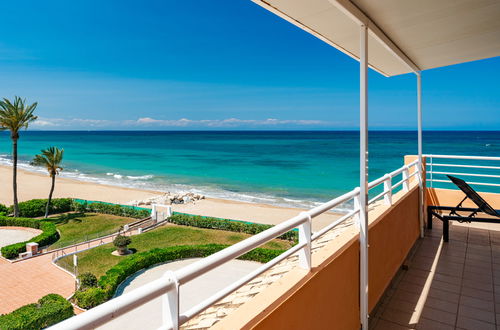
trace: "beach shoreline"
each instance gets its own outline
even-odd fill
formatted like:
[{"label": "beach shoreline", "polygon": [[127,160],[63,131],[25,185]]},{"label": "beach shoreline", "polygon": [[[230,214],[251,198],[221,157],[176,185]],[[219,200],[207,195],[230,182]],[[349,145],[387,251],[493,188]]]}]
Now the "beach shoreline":
[{"label": "beach shoreline", "polygon": [[[295,216],[305,210],[300,208],[282,207],[273,205],[253,203],[207,197],[194,203],[172,205],[174,211],[193,214],[268,224],[278,224]],[[165,192],[116,186],[76,180],[58,176],[54,193],[54,198],[62,198],[66,197],[107,202],[121,204],[125,204],[133,200],[142,200],[163,194]],[[47,198],[50,185],[50,176],[35,172],[18,169],[18,195],[19,201],[23,201],[38,198]],[[0,204],[12,205],[12,167],[0,165],[0,185],[2,189],[0,195]],[[325,213],[314,219],[313,229],[318,230],[336,219],[341,215],[334,213]]]}]

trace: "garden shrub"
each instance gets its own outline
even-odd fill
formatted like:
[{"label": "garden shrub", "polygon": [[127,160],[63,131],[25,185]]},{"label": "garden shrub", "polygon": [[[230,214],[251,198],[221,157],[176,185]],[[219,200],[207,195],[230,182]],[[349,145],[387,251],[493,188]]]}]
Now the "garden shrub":
[{"label": "garden shrub", "polygon": [[[238,221],[209,217],[191,215],[187,214],[178,213],[171,216],[168,221],[175,224],[203,228],[224,230],[228,231],[245,233],[253,235],[266,230],[272,227],[272,225],[249,223]],[[292,241],[296,241],[298,239],[298,235],[297,231],[290,231],[278,237],[278,238]]]},{"label": "garden shrub", "polygon": [[0,204],[0,215],[7,215],[9,212],[9,208],[6,206],[2,204]]},{"label": "garden shrub", "polygon": [[117,235],[113,241],[113,244],[114,246],[119,248],[128,246],[132,241],[130,237],[125,236],[121,235]]},{"label": "garden shrub", "polygon": [[86,288],[97,287],[98,281],[97,282],[97,277],[93,274],[89,272],[86,272],[79,275],[78,278],[80,286],[80,289]]},{"label": "garden shrub", "polygon": [[70,302],[69,302],[61,296],[56,294],[50,294],[43,297],[36,303],[26,305],[6,315],[0,315],[0,330],[42,329],[48,327],[64,320],[74,315],[73,307]]},{"label": "garden shrub", "polygon": [[131,206],[125,206],[114,204],[98,202],[89,202],[85,201],[82,203],[74,201],[72,207],[74,211],[81,212],[89,212],[114,215],[127,217],[141,219],[149,217],[151,215],[151,211],[147,209],[137,209]]},{"label": "garden shrub", "polygon": [[[41,217],[45,215],[46,206],[48,199],[34,199],[26,201],[19,203],[19,215],[22,217]],[[56,198],[51,200],[51,204],[49,210],[49,214],[54,214],[68,212],[72,210],[72,199],[68,198]],[[13,210],[13,206],[10,206],[9,210],[12,214]]]},{"label": "garden shrub", "polygon": [[41,234],[27,241],[8,245],[1,248],[1,253],[3,257],[10,259],[16,258],[21,253],[26,251],[26,243],[33,242],[38,243],[40,247],[46,246],[56,242],[59,238],[59,234],[56,228],[56,224],[38,219],[26,218],[17,218],[2,216],[0,216],[0,226],[11,226],[28,227],[42,230]]},{"label": "garden shrub", "polygon": [[[112,298],[117,288],[126,278],[143,269],[150,267],[154,265],[171,261],[189,258],[202,258],[217,252],[229,246],[228,245],[216,244],[209,244],[205,245],[196,245],[176,246],[165,248],[157,248],[130,256],[124,259],[114,266],[109,269],[98,281],[99,288],[92,288],[76,292],[74,296],[75,301],[81,308],[92,308]],[[261,248],[257,248],[242,256],[239,259],[256,261],[264,263],[269,261],[281,254],[285,250],[273,250]]]}]

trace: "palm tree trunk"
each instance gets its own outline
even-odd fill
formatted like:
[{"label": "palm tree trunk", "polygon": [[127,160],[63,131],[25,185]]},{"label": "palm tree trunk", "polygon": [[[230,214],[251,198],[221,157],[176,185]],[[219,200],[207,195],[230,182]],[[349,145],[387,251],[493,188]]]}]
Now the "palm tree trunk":
[{"label": "palm tree trunk", "polygon": [[19,215],[19,211],[17,193],[17,170],[18,150],[17,145],[18,139],[15,137],[12,138],[13,144],[13,197],[14,217],[18,217]]},{"label": "palm tree trunk", "polygon": [[49,195],[48,200],[46,207],[45,218],[47,218],[49,213],[50,204],[51,202],[52,196],[55,186],[55,174],[51,174],[51,187]]}]

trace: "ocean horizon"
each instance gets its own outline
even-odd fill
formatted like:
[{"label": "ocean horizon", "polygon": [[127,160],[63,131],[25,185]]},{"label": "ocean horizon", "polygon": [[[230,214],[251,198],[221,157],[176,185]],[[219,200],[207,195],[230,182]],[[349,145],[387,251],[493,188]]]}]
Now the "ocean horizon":
[{"label": "ocean horizon", "polygon": [[[177,192],[192,191],[210,197],[283,206],[312,207],[344,193],[359,185],[359,132],[350,130],[338,131],[106,131],[40,131],[31,130],[21,132],[19,143],[19,168],[30,171],[45,173],[45,169],[32,167],[28,162],[42,149],[53,145],[65,149],[62,177],[104,184],[151,190]],[[500,156],[500,131],[423,131],[424,154],[443,154],[493,156]],[[417,154],[417,131],[376,130],[369,133],[369,179],[373,180],[403,165],[403,155]],[[0,134],[0,164],[10,165],[11,142],[7,131]]]}]

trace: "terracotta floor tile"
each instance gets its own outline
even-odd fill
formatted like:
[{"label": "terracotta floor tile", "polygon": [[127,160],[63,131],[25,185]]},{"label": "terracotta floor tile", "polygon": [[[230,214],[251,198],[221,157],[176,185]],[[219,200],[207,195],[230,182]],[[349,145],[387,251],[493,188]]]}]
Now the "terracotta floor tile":
[{"label": "terracotta floor tile", "polygon": [[486,311],[471,307],[463,305],[460,305],[458,311],[459,315],[469,318],[477,320],[494,324],[496,323],[495,314],[496,313],[492,312]]},{"label": "terracotta floor tile", "polygon": [[455,326],[456,318],[457,314],[455,313],[451,313],[436,309],[428,307],[424,307],[423,311],[422,309],[421,317],[443,323],[453,326]]},{"label": "terracotta floor tile", "polygon": [[471,307],[486,311],[493,312],[494,312],[495,308],[494,303],[490,301],[487,301],[480,299],[465,296],[461,296],[459,304],[465,306]]},{"label": "terracotta floor tile", "polygon": [[496,328],[494,324],[489,323],[469,318],[459,315],[457,321],[457,328],[460,328],[466,330],[495,330]]}]

